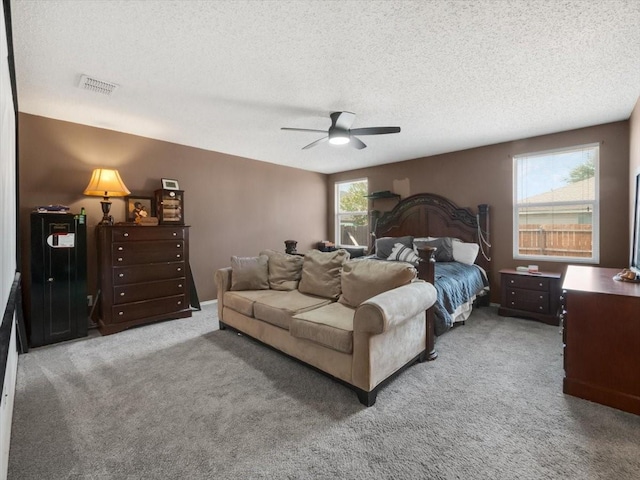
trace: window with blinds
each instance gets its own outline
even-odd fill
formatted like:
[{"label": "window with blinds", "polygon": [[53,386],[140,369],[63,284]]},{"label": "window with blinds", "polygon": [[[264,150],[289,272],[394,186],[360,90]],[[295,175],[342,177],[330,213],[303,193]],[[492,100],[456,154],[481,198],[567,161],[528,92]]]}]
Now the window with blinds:
[{"label": "window with blinds", "polygon": [[336,224],[335,229],[335,244],[341,246],[367,246],[369,237],[368,216],[368,201],[366,197],[368,193],[368,179],[359,179],[353,181],[339,182],[335,184],[335,219]]},{"label": "window with blinds", "polygon": [[513,213],[514,217],[513,248],[513,259],[598,263],[599,259],[599,144],[590,144],[563,149],[519,155],[513,157]]}]

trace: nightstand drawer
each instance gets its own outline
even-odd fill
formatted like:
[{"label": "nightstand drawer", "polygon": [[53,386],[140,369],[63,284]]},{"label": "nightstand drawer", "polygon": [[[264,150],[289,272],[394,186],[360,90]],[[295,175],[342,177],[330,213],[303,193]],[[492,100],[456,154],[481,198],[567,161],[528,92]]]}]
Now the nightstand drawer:
[{"label": "nightstand drawer", "polygon": [[527,290],[518,289],[514,289],[507,287],[506,298],[507,296],[507,303],[506,307],[512,309],[535,313],[545,314],[549,314],[549,293],[547,292]]},{"label": "nightstand drawer", "polygon": [[533,275],[522,276],[518,275],[505,275],[504,280],[507,288],[517,288],[533,290],[549,291],[549,278],[533,276]]}]

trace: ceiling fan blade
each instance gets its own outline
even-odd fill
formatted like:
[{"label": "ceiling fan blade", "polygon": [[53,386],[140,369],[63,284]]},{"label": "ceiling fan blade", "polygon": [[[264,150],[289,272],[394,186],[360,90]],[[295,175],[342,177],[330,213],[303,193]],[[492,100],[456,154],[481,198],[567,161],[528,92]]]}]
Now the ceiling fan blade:
[{"label": "ceiling fan blade", "polygon": [[334,112],[330,115],[332,122],[331,128],[336,128],[342,130],[349,130],[355,118],[355,114],[351,112]]},{"label": "ceiling fan blade", "polygon": [[368,127],[364,128],[353,129],[349,132],[354,135],[373,135],[386,134],[399,133],[402,129],[399,127]]},{"label": "ceiling fan blade", "polygon": [[327,133],[327,131],[326,130],[310,129],[297,128],[281,127],[281,130],[298,131],[312,132],[323,133]]},{"label": "ceiling fan blade", "polygon": [[308,149],[315,146],[328,140],[328,135],[327,137],[323,137],[303,147],[302,149]]},{"label": "ceiling fan blade", "polygon": [[357,138],[353,136],[351,136],[350,139],[350,143],[354,148],[359,149],[363,149],[367,147],[367,145]]}]

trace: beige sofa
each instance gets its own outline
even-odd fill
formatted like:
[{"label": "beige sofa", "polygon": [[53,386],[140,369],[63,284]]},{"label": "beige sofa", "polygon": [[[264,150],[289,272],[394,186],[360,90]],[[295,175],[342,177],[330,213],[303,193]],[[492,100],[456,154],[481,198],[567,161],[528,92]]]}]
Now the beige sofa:
[{"label": "beige sofa", "polygon": [[349,260],[349,254],[343,250],[325,253],[314,250],[302,257],[267,251],[253,258],[232,257],[232,267],[220,269],[215,273],[220,329],[231,327],[325,373],[355,390],[360,401],[367,406],[374,405],[379,388],[395,375],[417,361],[424,361],[428,357],[426,312],[436,301],[436,289],[429,283],[417,280],[415,269],[408,264],[370,260]]}]

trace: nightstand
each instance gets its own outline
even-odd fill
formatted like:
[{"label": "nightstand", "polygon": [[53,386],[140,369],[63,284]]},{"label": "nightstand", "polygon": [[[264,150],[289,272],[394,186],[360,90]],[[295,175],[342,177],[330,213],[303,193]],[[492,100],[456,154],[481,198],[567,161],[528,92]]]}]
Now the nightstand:
[{"label": "nightstand", "polygon": [[500,270],[501,278],[501,306],[498,311],[499,315],[531,318],[550,325],[559,325],[559,313],[561,290],[561,273],[541,272],[535,274],[508,269]]}]

